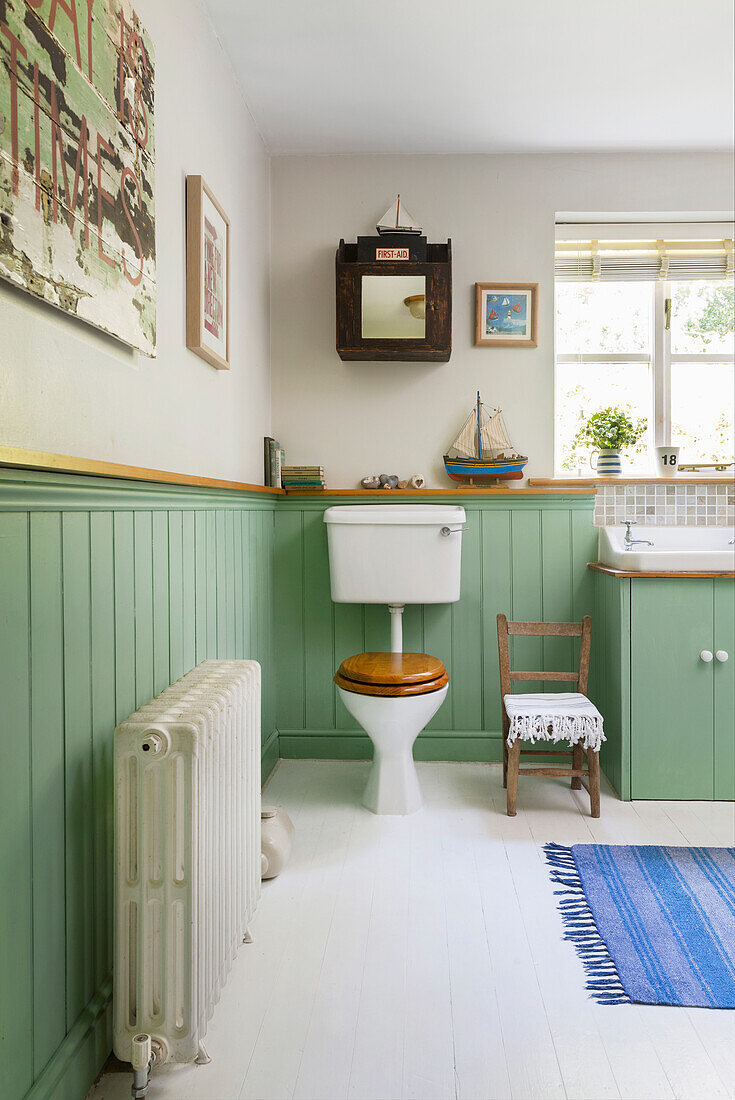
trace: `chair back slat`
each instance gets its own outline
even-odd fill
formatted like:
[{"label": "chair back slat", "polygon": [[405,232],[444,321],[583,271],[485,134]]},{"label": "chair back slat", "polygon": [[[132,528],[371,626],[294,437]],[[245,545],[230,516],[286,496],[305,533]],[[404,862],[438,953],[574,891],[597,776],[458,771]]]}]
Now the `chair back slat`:
[{"label": "chair back slat", "polygon": [[562,682],[578,682],[580,678],[579,673],[569,672],[542,672],[512,671],[510,674],[510,681],[542,681],[551,682],[555,681]]},{"label": "chair back slat", "polygon": [[568,636],[577,637],[583,634],[584,623],[550,622],[531,622],[507,621],[508,635],[524,635],[548,637],[559,636]]}]

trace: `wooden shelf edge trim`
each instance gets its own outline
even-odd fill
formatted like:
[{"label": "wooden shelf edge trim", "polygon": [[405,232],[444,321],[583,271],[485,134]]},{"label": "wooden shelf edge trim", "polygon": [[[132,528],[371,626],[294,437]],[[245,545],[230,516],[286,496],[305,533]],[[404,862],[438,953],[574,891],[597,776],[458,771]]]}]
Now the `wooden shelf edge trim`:
[{"label": "wooden shelf edge trim", "polygon": [[587,565],[587,569],[618,578],[645,578],[714,579],[721,578],[730,579],[735,578],[735,571],[680,571],[625,571],[616,569],[599,562],[592,562]]},{"label": "wooden shelf edge trim", "polygon": [[355,496],[372,498],[386,503],[411,497],[419,497],[443,495],[456,497],[489,496],[509,497],[519,495],[542,496],[550,495],[567,496],[583,496],[592,497],[595,489],[587,488],[576,488],[568,489],[560,487],[534,488],[524,486],[518,488],[488,487],[446,488],[433,488],[427,487],[420,490],[407,489],[403,490],[337,489],[318,490],[311,492],[302,490],[294,492],[284,491],[286,499],[313,499],[331,496]]},{"label": "wooden shelf edge trim", "polygon": [[73,474],[166,484],[234,490],[284,496],[284,490],[265,486],[132,466],[10,447],[0,445],[0,467]]},{"label": "wooden shelf edge trim", "polygon": [[650,484],[657,485],[726,485],[735,486],[735,479],[734,475],[712,476],[702,476],[687,475],[668,478],[655,476],[645,477],[608,477],[571,479],[555,478],[528,478],[528,485],[538,487],[564,487],[585,486],[596,487],[602,485],[646,485]]}]

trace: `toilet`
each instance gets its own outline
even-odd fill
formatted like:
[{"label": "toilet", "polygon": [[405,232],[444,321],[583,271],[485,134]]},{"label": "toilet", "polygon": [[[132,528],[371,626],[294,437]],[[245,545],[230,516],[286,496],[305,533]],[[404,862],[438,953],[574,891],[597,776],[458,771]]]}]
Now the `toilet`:
[{"label": "toilet", "polygon": [[414,741],[443,704],[450,684],[443,660],[427,654],[402,652],[402,613],[406,604],[456,603],[460,596],[461,539],[465,516],[464,508],[428,505],[372,504],[356,506],[337,506],[326,509],[324,515],[328,536],[331,589],[333,602],[386,604],[391,614],[391,651],[358,653],[343,661],[333,678],[344,705],[369,736],[374,746],[373,762],[362,803],[375,814],[411,814],[421,807],[422,797],[412,753]]}]

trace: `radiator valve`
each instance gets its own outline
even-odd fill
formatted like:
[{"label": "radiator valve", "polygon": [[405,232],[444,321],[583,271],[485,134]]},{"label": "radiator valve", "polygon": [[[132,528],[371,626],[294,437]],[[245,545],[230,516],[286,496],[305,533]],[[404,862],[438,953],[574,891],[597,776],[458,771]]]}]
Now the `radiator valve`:
[{"label": "radiator valve", "polygon": [[153,1060],[151,1038],[149,1034],[143,1033],[134,1036],[131,1045],[131,1060],[133,1071],[133,1081],[131,1090],[132,1100],[140,1100],[146,1096],[149,1084]]}]

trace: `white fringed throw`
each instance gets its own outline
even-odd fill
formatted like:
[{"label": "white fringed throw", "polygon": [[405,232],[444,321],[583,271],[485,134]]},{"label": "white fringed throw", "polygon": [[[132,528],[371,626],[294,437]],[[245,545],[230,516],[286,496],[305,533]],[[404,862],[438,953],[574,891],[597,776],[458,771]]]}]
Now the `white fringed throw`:
[{"label": "white fringed throw", "polygon": [[550,693],[546,694],[508,694],[504,696],[504,703],[510,722],[510,727],[507,742],[510,747],[518,739],[533,743],[537,740],[558,742],[564,740],[574,744],[581,743],[584,748],[599,751],[602,742],[606,740],[603,731],[603,720],[600,713],[587,697],[580,693]]}]

